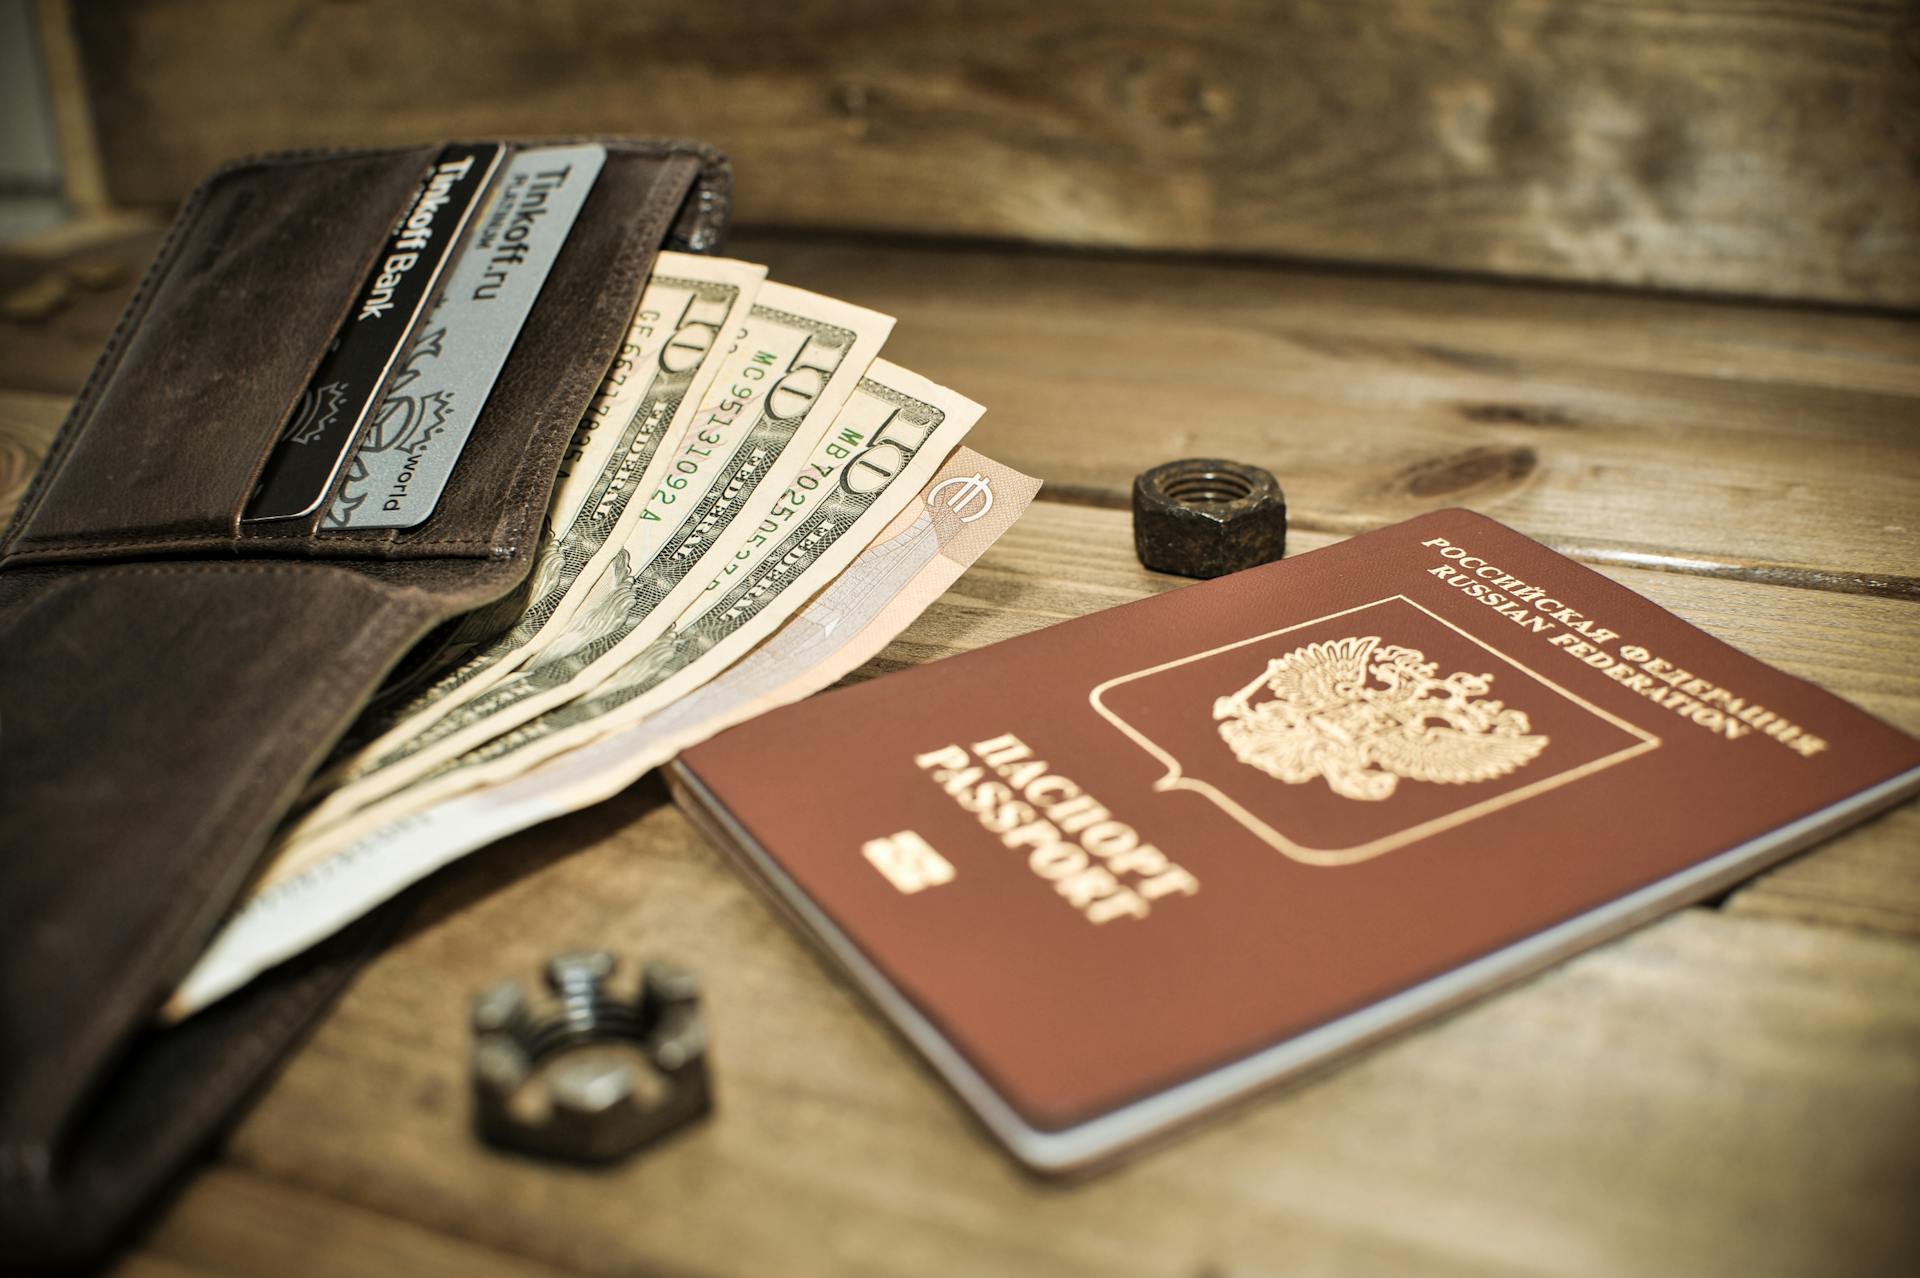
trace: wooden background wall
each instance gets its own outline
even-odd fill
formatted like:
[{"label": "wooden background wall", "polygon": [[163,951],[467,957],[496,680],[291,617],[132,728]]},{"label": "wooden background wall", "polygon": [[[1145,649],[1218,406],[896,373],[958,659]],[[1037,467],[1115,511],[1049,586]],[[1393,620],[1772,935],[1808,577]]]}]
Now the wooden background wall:
[{"label": "wooden background wall", "polygon": [[699,4],[574,0],[470,3],[69,0],[109,189],[123,203],[166,204],[222,159],[259,149],[494,134],[606,131],[702,136],[736,160],[742,225],[820,227],[1317,259],[1896,307],[1920,306],[1920,5],[1908,0],[1073,0],[1057,3],[738,0]]}]

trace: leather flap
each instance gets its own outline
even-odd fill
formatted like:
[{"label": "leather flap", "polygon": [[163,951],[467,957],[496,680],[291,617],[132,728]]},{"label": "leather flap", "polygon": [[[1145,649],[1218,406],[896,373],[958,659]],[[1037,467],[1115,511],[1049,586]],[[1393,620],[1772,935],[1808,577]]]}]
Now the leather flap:
[{"label": "leather flap", "polygon": [[231,536],[255,475],[338,328],[394,221],[437,149],[423,147],[338,158],[304,157],[234,166],[214,176],[191,196],[22,504],[7,552],[18,557],[154,552]]}]

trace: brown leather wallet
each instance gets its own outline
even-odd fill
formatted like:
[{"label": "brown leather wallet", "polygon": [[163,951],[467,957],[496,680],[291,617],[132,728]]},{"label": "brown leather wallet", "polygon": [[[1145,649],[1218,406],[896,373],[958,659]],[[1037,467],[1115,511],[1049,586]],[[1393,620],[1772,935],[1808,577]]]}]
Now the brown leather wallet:
[{"label": "brown leather wallet", "polygon": [[659,248],[712,251],[729,212],[730,172],[716,151],[690,142],[600,139],[608,159],[529,315],[431,519],[410,530],[321,531],[325,500],[310,519],[243,525],[240,514],[267,456],[439,146],[286,154],[241,161],[214,174],[187,201],[0,544],[0,1249],[9,1263],[52,1268],[96,1257],[284,1055],[385,929],[378,917],[182,1025],[156,1029],[151,1014],[206,944],[301,786],[402,656],[434,627],[508,593],[524,580],[563,451],[618,348]]}]

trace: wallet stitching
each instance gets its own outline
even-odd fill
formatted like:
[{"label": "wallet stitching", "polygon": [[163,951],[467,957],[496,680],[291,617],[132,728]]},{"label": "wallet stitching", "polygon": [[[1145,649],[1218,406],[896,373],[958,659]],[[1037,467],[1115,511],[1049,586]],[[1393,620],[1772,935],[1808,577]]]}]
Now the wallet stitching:
[{"label": "wallet stitching", "polygon": [[[241,542],[278,542],[270,538],[244,538],[236,534],[167,534],[110,540],[112,533],[27,538],[27,530],[51,481],[62,471],[73,446],[92,419],[100,395],[123,360],[127,335],[146,315],[161,281],[175,268],[184,236],[217,184],[241,170],[335,158],[374,158],[399,156],[431,144],[409,146],[301,149],[259,153],[232,160],[216,169],[190,193],[168,231],[155,258],[121,316],[22,499],[0,545],[0,566],[86,549],[102,552],[195,542],[238,551]],[[500,140],[503,144],[524,147],[590,142],[629,154],[662,158],[681,156],[700,162],[700,177],[725,174],[728,167],[721,153],[702,143],[677,139],[630,139],[578,135],[569,139]],[[432,539],[405,544],[427,550],[487,546],[512,553],[517,548],[493,546],[494,538]],[[716,181],[723,194],[711,223],[724,226],[723,211],[730,207],[730,183]],[[647,208],[647,227],[655,226],[655,209]],[[655,196],[649,204],[664,203],[664,196]],[[663,220],[659,225],[662,235],[670,228]],[[329,538],[330,544],[352,544]]]},{"label": "wallet stitching", "polygon": [[[72,447],[89,420],[107,380],[120,364],[127,334],[147,312],[160,279],[172,271],[187,227],[193,222],[216,182],[225,174],[224,168],[200,183],[189,196],[168,231],[155,258],[117,322],[54,441],[21,500],[4,541],[0,541],[0,563],[5,561],[7,549],[23,539],[49,483],[63,469]],[[61,543],[71,539],[53,539]]]},{"label": "wallet stitching", "polygon": [[[636,237],[643,243],[659,238],[652,233],[657,228],[664,234],[667,194],[677,184],[656,179],[634,228],[630,231],[621,253],[622,261],[616,264],[614,286],[624,291],[631,287],[639,273],[631,246]],[[507,489],[511,494],[509,512],[495,523],[495,536],[469,541],[451,541],[444,539],[425,539],[406,542],[407,547],[429,550],[454,545],[486,544],[508,555],[517,554],[517,545],[498,546],[498,532],[504,529],[522,530],[532,498],[525,490],[531,481],[531,472],[546,470],[545,465],[536,468],[524,463]],[[551,396],[533,426],[523,457],[538,450],[552,432]],[[550,493],[552,484],[550,479],[546,486]]]},{"label": "wallet stitching", "polygon": [[[349,571],[342,565],[334,563],[261,559],[235,562],[171,562],[148,564],[108,565],[72,579],[72,583],[97,580],[107,576],[152,575],[177,575],[181,573],[237,574],[272,573],[286,575],[339,573],[346,571],[351,578],[378,590],[384,588],[377,579]],[[70,583],[62,580],[61,587]]]},{"label": "wallet stitching", "polygon": [[[308,710],[337,702],[368,662],[361,654],[393,654],[398,639],[421,632],[419,613],[434,614],[436,609],[399,604],[388,612],[371,606],[364,629],[338,659],[311,678],[301,705]],[[206,853],[183,872],[176,899],[202,905],[219,878],[233,872],[232,857],[218,854],[243,842],[234,824],[261,782],[254,776],[246,781],[229,804],[194,842]],[[273,563],[254,565],[235,564],[130,566],[74,578],[64,586],[111,576],[164,576],[178,573],[225,574],[330,575],[373,597],[387,592],[380,584],[354,572],[322,565]],[[93,1062],[95,1075],[105,1072],[114,1054],[112,1045],[130,1031],[152,994],[142,986],[128,985],[134,994],[101,1000],[101,1011],[134,1003],[126,1013],[93,1018],[93,1029],[68,1042],[67,1048],[81,1059]],[[162,916],[139,949],[135,970],[168,970],[167,964],[185,936],[202,918],[201,910],[178,907]],[[96,1080],[90,1077],[68,1099],[54,1126],[56,1140]],[[270,837],[252,852],[255,863],[270,841]]]},{"label": "wallet stitching", "polygon": [[[534,482],[548,467],[531,465],[532,456],[540,451],[554,431],[551,395],[536,419],[523,452],[524,462],[506,488],[510,494],[507,512],[495,523],[495,536],[469,539],[425,538],[392,543],[413,550],[429,551],[460,546],[485,545],[506,556],[517,555],[530,505],[538,502],[544,510],[545,496],[552,491],[551,477],[541,486]],[[641,265],[654,257],[644,246],[663,237],[671,209],[667,207],[674,192],[684,193],[693,184],[670,181],[665,174],[655,180],[646,202],[622,244],[614,271],[610,276],[610,286],[628,291],[639,278]],[[515,534],[510,544],[500,544],[498,533],[505,530]],[[544,492],[529,491],[543,486]]]},{"label": "wallet stitching", "polygon": [[[684,183],[671,180],[668,174],[656,177],[642,215],[624,238],[613,274],[622,295],[632,290],[636,306],[645,292],[641,267],[657,259],[657,244],[669,226],[670,201],[676,193],[682,200],[698,175],[690,174]],[[551,494],[552,477],[540,486],[535,482],[549,467],[523,464],[511,487],[516,496],[511,514],[495,523],[495,536],[508,531],[516,542],[523,540],[530,509],[537,504],[543,512],[547,500],[537,488]],[[552,402],[551,397],[535,430],[535,438],[543,443],[551,432]],[[613,347],[608,359],[615,355],[626,326],[617,315],[614,321]],[[507,554],[517,553],[517,545],[495,547]]]},{"label": "wallet stitching", "polygon": [[[393,651],[393,633],[410,634],[417,629],[414,609],[400,615],[373,612],[368,615],[370,624],[349,651],[348,657],[368,654],[376,658]],[[151,942],[148,952],[150,959],[163,960],[173,953],[196,920],[196,911],[180,910],[174,915],[163,941],[157,938]],[[196,890],[211,887],[223,876],[233,872],[231,858],[202,857],[191,876]],[[234,829],[231,809],[215,826],[204,846],[213,848],[232,843],[239,832]],[[225,1099],[224,1088],[200,1088],[197,1095],[202,1104],[213,1104]],[[272,845],[270,832],[268,840],[257,850],[249,868],[259,865],[260,856]],[[336,674],[325,691],[332,692],[341,685],[353,681]],[[365,660],[353,661],[343,659],[338,666],[365,666]],[[327,705],[338,697],[323,697],[316,704]],[[260,1036],[257,1031],[247,1036],[257,1046]],[[224,1075],[229,1071],[218,1069],[217,1074]]]},{"label": "wallet stitching", "polygon": [[[102,552],[186,543],[198,543],[208,549],[231,550],[236,556],[244,557],[255,540],[270,546],[285,544],[278,539],[249,539],[240,546],[234,546],[217,534],[198,533],[194,534],[171,534],[114,542],[79,540],[58,541],[48,540],[37,542],[33,548],[8,556],[9,561],[25,563],[66,551],[84,549]],[[448,539],[427,543],[413,543],[430,547],[492,546],[491,538],[471,538],[467,539]],[[329,538],[322,544],[345,547],[356,544]]]},{"label": "wallet stitching", "polygon": [[[110,542],[84,535],[35,539],[32,549],[14,551],[95,410],[99,396],[124,359],[127,336],[147,315],[160,282],[176,267],[183,237],[216,184],[239,170],[319,158],[398,155],[418,147],[319,148],[252,155],[221,165],[190,193],[111,334],[0,541],[0,564],[40,559],[64,549],[111,550],[193,542],[238,552],[241,546],[208,534],[173,534]],[[188,1098],[169,1111],[197,1144],[208,1113],[232,1102],[231,1086],[237,1077],[259,1074],[261,1057],[283,1050],[289,1026],[312,1020],[321,1008],[314,997],[342,987],[357,965],[350,954],[338,968],[325,964],[303,974],[233,1039],[226,1054]],[[459,600],[374,580],[332,565],[312,562],[251,561],[112,566],[75,576],[56,586],[54,592],[105,576],[151,576],[190,573],[293,575],[336,572],[373,593],[413,593],[421,602],[373,614],[351,653],[392,654],[400,639],[459,611]],[[715,198],[695,214],[694,225],[715,233],[725,226],[731,205],[730,171],[722,154],[703,144],[680,141],[586,138],[630,154],[697,159],[700,171],[685,184],[657,182],[643,218],[630,232],[622,255],[632,276],[655,255],[644,246],[673,230],[665,191],[698,192],[702,178],[711,182]],[[55,1222],[62,1204],[54,1192],[50,1146],[10,1141],[0,1145],[0,1182],[22,1187],[17,1221]],[[167,944],[149,939],[149,952],[165,953],[194,922],[194,913],[183,910],[164,928]],[[230,858],[201,857],[191,876],[196,887],[205,887],[215,865],[230,873]],[[231,841],[232,814],[218,818],[203,845],[213,849]],[[489,545],[491,537],[412,543],[426,548]],[[97,1183],[82,1182],[75,1191],[86,1202],[101,1203]],[[327,686],[348,681],[341,672],[365,663],[342,658]],[[524,521],[531,497],[519,495],[513,522]],[[526,489],[538,467],[523,467],[515,488]],[[535,427],[534,440],[545,442],[545,423]],[[102,1052],[99,1067],[110,1063]]]},{"label": "wallet stitching", "polygon": [[291,151],[242,158],[223,164],[192,190],[170,226],[152,263],[116,324],[53,443],[22,498],[4,541],[0,541],[0,567],[10,560],[24,560],[33,555],[90,547],[104,550],[193,540],[210,534],[172,534],[117,541],[101,540],[114,534],[76,534],[63,537],[34,537],[29,548],[13,549],[27,539],[27,529],[48,486],[65,465],[74,444],[92,421],[99,397],[121,365],[129,332],[144,320],[161,282],[175,269],[183,240],[216,186],[240,170],[326,158],[399,156],[421,146]]}]

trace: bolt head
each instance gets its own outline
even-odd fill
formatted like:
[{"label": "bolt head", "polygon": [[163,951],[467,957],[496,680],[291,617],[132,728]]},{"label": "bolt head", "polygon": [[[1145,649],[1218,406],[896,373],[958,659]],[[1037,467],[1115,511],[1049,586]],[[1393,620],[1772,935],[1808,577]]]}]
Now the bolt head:
[{"label": "bolt head", "polygon": [[557,955],[546,964],[545,978],[555,998],[510,979],[479,993],[472,1004],[474,1123],[482,1138],[505,1149],[583,1162],[601,1162],[624,1156],[711,1110],[711,1094],[695,977],[669,964],[647,964],[635,996],[610,997],[606,986],[618,967],[612,954],[601,950]]},{"label": "bolt head", "polygon": [[655,960],[646,965],[643,974],[643,995],[648,1004],[657,1009],[689,1005],[697,1002],[700,994],[699,979],[691,972],[672,964]]},{"label": "bolt head", "polygon": [[650,1054],[657,1068],[666,1074],[675,1074],[698,1061],[704,1056],[707,1044],[704,1026],[697,1016],[680,1017],[668,1031],[655,1034],[649,1045]]},{"label": "bolt head", "polygon": [[609,977],[615,969],[616,961],[613,955],[606,951],[579,951],[553,956],[546,965],[546,979],[554,993],[564,993],[570,989],[583,985],[597,985]]},{"label": "bolt head", "polygon": [[531,1065],[526,1055],[514,1041],[504,1035],[488,1035],[477,1042],[474,1050],[473,1065],[476,1082],[502,1096],[518,1089],[530,1073]]}]

